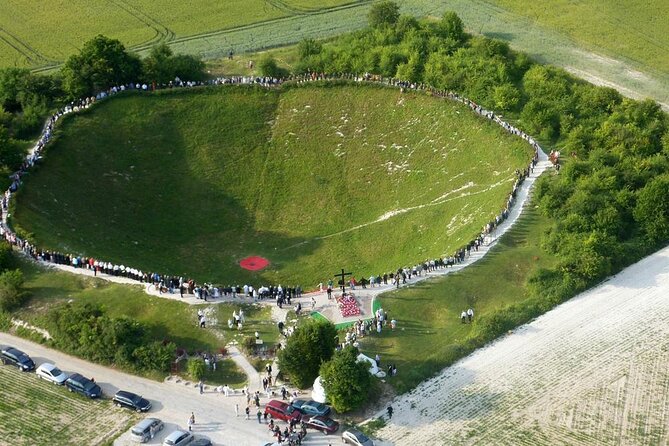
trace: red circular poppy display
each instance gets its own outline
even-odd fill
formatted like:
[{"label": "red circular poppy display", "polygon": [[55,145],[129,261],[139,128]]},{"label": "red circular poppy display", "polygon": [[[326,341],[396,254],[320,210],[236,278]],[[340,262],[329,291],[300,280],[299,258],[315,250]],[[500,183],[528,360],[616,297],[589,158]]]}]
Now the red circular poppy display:
[{"label": "red circular poppy display", "polygon": [[255,256],[252,256],[245,258],[240,261],[240,266],[247,270],[253,271],[257,271],[262,269],[269,265],[269,261],[263,257]]}]

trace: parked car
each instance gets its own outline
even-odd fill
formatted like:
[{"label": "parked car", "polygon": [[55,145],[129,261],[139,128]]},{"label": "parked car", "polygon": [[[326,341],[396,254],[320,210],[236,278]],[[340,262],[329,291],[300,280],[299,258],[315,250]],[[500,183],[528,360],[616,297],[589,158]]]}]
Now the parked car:
[{"label": "parked car", "polygon": [[178,430],[171,433],[165,438],[163,442],[163,446],[180,446],[188,444],[193,441],[194,437],[190,432]]},{"label": "parked car", "polygon": [[94,398],[98,398],[102,396],[102,391],[99,385],[98,385],[93,381],[77,373],[70,375],[70,377],[65,381],[65,385],[70,392],[76,392],[93,399]]},{"label": "parked car", "polygon": [[349,429],[344,431],[342,435],[342,442],[345,444],[351,444],[357,446],[374,446],[374,442],[363,433],[355,429]]},{"label": "parked car", "polygon": [[207,438],[202,437],[196,439],[190,443],[190,446],[212,446],[212,444],[211,440]]},{"label": "parked car", "polygon": [[7,346],[1,349],[0,352],[0,357],[3,364],[8,365],[13,365],[17,367],[22,371],[31,371],[35,369],[35,364],[29,356],[23,352],[15,348]]},{"label": "parked car", "polygon": [[323,432],[325,435],[335,433],[339,428],[339,423],[335,421],[328,417],[320,416],[314,416],[309,418],[305,421],[303,420],[307,428],[311,428]]},{"label": "parked car", "polygon": [[138,442],[143,443],[153,439],[157,432],[161,431],[164,427],[164,423],[160,419],[154,418],[146,418],[134,426],[131,430],[130,436],[132,440]]},{"label": "parked car", "polygon": [[147,400],[136,394],[130,392],[119,390],[114,396],[112,400],[117,407],[126,407],[134,410],[138,412],[147,412],[151,407],[151,403]]},{"label": "parked car", "polygon": [[65,381],[69,375],[62,371],[53,364],[49,363],[42,363],[36,370],[36,374],[40,379],[44,379],[58,385],[64,385]]},{"label": "parked car", "polygon": [[292,418],[300,422],[301,417],[301,413],[294,407],[284,402],[277,400],[271,400],[266,404],[265,408],[265,412],[273,418],[289,422]]},{"label": "parked car", "polygon": [[302,413],[308,415],[317,416],[315,415],[326,416],[332,411],[330,407],[322,403],[312,400],[305,400],[297,399],[293,401],[292,400],[291,405],[296,408]]}]

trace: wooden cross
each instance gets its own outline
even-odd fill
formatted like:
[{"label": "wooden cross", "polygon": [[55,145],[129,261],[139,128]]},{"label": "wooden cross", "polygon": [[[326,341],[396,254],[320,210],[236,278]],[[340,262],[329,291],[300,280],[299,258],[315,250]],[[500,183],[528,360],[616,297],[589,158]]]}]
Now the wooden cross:
[{"label": "wooden cross", "polygon": [[341,278],[341,285],[342,293],[344,296],[345,292],[345,277],[349,275],[351,275],[353,274],[349,272],[345,272],[345,271],[342,267],[341,272],[341,273],[333,275],[336,276],[334,277]]}]

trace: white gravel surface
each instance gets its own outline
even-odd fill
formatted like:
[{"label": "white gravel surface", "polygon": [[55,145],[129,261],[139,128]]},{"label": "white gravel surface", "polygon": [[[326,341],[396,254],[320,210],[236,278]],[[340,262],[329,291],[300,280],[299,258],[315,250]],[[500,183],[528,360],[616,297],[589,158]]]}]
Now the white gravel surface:
[{"label": "white gravel surface", "polygon": [[509,335],[474,353],[393,402],[395,411],[392,419],[378,434],[386,443],[400,445],[555,445],[669,445],[669,247],[630,267],[600,286],[576,297]]}]

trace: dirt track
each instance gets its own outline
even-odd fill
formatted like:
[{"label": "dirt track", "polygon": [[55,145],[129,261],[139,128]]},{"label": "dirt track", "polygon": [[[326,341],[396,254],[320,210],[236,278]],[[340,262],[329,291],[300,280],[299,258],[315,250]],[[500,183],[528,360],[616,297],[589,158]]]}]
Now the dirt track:
[{"label": "dirt track", "polygon": [[392,421],[378,433],[381,438],[398,445],[436,444],[583,445],[667,445],[669,437],[669,247],[628,268],[603,285],[573,299],[502,339],[464,359],[393,403],[395,411]]}]

